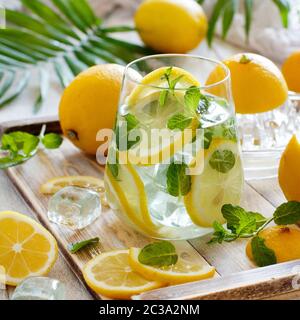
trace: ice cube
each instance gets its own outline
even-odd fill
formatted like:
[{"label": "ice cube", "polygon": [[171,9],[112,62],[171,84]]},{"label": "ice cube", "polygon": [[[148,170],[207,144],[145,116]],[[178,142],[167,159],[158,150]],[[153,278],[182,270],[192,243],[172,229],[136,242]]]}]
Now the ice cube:
[{"label": "ice cube", "polygon": [[13,294],[10,300],[65,300],[65,288],[64,284],[57,280],[46,277],[31,277],[26,279],[18,285]]},{"label": "ice cube", "polygon": [[101,210],[101,203],[100,198],[98,193],[92,190],[86,188],[74,187],[70,186],[64,188],[59,191],[50,199],[48,207],[48,217],[50,221],[59,224],[65,225],[75,230],[84,228],[93,222],[100,216]]}]

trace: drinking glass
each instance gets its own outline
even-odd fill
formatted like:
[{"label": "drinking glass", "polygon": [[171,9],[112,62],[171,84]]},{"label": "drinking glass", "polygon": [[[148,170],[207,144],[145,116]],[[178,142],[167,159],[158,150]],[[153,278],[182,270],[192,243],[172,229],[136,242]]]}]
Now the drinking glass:
[{"label": "drinking glass", "polygon": [[[244,182],[233,100],[231,90],[230,73],[227,67],[218,61],[198,56],[174,54],[167,54],[144,57],[132,62],[126,67],[117,117],[113,137],[110,142],[105,175],[105,184],[108,202],[119,217],[136,230],[150,237],[162,239],[190,239],[209,233],[214,222],[225,223],[221,210],[224,204],[238,205],[240,201]],[[214,82],[214,73],[220,69],[224,75],[222,81]]]}]

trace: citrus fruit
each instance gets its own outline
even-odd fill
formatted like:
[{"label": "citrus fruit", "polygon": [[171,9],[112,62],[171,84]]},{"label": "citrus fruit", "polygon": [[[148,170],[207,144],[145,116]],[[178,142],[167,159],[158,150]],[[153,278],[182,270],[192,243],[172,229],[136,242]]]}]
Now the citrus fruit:
[{"label": "citrus fruit", "polygon": [[129,259],[128,250],[118,250],[100,254],[88,262],[83,269],[83,275],[85,280],[89,286],[91,288],[96,292],[111,298],[120,299],[129,299],[133,295],[161,287],[164,285],[160,282],[147,280],[142,276],[131,268],[129,264]]},{"label": "citrus fruit", "polygon": [[300,154],[300,144],[298,141],[296,136],[294,135],[291,139],[282,155],[280,162],[278,174],[279,182],[281,188],[287,200],[292,201],[300,201],[300,190],[299,186],[300,176],[299,164]]},{"label": "citrus fruit", "polygon": [[42,226],[32,219],[24,215],[10,211],[0,212],[0,266],[4,267],[6,274],[6,284],[16,286],[27,277],[44,275],[48,273],[57,259],[58,253],[57,243],[53,236]]},{"label": "citrus fruit", "polygon": [[63,188],[69,186],[73,186],[92,189],[97,192],[102,193],[104,192],[104,185],[103,180],[90,176],[63,176],[61,177],[56,177],[49,180],[45,183],[42,185],[40,189],[41,193],[50,195],[54,194]]},{"label": "citrus fruit", "polygon": [[202,173],[191,176],[191,190],[184,198],[185,207],[192,221],[197,225],[204,227],[212,227],[214,220],[224,224],[225,222],[221,212],[222,205],[229,203],[235,205],[239,204],[243,187],[243,171],[237,143],[229,140],[215,139],[204,153],[204,161]]},{"label": "citrus fruit", "polygon": [[[61,127],[65,136],[69,138],[77,147],[89,154],[95,155],[98,147],[104,142],[96,141],[97,132],[101,129],[112,129],[114,124],[120,93],[124,67],[116,64],[104,64],[89,68],[89,69],[79,74],[65,90],[60,101],[59,112],[59,116]],[[128,70],[132,73],[132,77],[138,77],[137,72]]]},{"label": "citrus fruit", "polygon": [[[299,259],[300,259],[300,248],[299,244],[300,240],[300,229],[296,227],[292,226],[274,226],[265,229],[259,233],[259,237],[265,239],[265,243],[266,247],[273,250],[276,256],[277,262],[278,263]],[[252,248],[250,239],[247,245],[246,249],[246,253],[250,260],[253,260]]]},{"label": "citrus fruit", "polygon": [[[107,192],[107,198],[110,204],[113,209],[122,211],[126,215],[126,219],[132,226],[141,230],[151,235],[155,235],[157,230],[156,226],[152,220],[148,208],[147,197],[145,191],[144,185],[137,172],[131,164],[124,164],[119,166],[117,177],[113,175],[109,165],[106,166],[105,185]],[[115,205],[119,206],[116,208],[113,206]]]},{"label": "citrus fruit", "polygon": [[129,263],[132,268],[141,275],[149,280],[158,281],[163,283],[172,284],[177,284],[195,281],[210,278],[214,276],[215,272],[215,268],[209,265],[203,260],[198,256],[192,255],[184,250],[180,250],[180,246],[176,245],[176,250],[179,257],[177,262],[173,265],[160,267],[151,266],[140,263],[138,257],[140,253],[141,249],[137,248],[129,248]]},{"label": "citrus fruit", "polygon": [[206,34],[208,25],[206,16],[201,6],[192,0],[146,0],[141,3],[137,10],[134,18],[136,27],[139,33],[141,38],[146,45],[159,52],[166,53],[185,53],[195,48],[202,41]]},{"label": "citrus fruit", "polygon": [[[272,110],[280,106],[285,103],[288,97],[288,90],[286,82],[281,72],[273,62],[266,58],[260,55],[249,53],[242,53],[233,56],[227,60],[223,61],[230,70],[231,74],[233,95],[236,111],[237,113],[246,114],[251,114],[260,113]],[[224,79],[225,75],[224,69],[219,65],[210,75],[206,84],[210,85]],[[217,92],[223,89],[221,85],[216,87],[208,89],[210,92],[217,95],[222,96],[222,92]]]},{"label": "citrus fruit", "polygon": [[[174,115],[180,113],[184,113],[184,96],[185,90],[179,89],[187,89],[192,86],[200,86],[199,82],[188,72],[180,68],[174,67],[162,67],[151,72],[141,80],[140,84],[136,86],[130,95],[127,100],[128,111],[135,116],[138,121],[143,124],[140,142],[132,147],[127,151],[120,151],[120,158],[127,159],[132,163],[138,165],[148,165],[160,163],[169,158],[177,152],[182,149],[184,144],[191,142],[193,135],[185,135],[183,131],[172,131],[167,128],[168,120]],[[170,69],[170,81],[180,78],[173,93],[168,95],[168,98],[163,106],[158,103],[162,92],[162,88],[168,88],[168,83],[163,76]],[[187,129],[195,130],[198,125],[198,121],[195,117]],[[159,129],[166,129],[163,132]]]},{"label": "citrus fruit", "polygon": [[285,61],[282,67],[282,71],[286,81],[287,81],[288,88],[292,91],[294,91],[300,93],[300,51],[297,51],[290,55]]}]

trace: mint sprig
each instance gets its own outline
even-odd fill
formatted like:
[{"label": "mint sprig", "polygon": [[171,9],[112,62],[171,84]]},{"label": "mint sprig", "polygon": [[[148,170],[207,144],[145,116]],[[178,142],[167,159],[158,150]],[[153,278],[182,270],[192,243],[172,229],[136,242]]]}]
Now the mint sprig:
[{"label": "mint sprig", "polygon": [[171,243],[167,241],[158,241],[160,242],[155,242],[145,246],[140,252],[138,258],[139,262],[146,265],[158,267],[161,267],[173,265],[178,261],[178,255],[177,255],[175,246]]},{"label": "mint sprig", "polygon": [[171,163],[168,168],[167,173],[167,192],[171,195],[175,197],[183,196],[187,194],[188,194],[191,188],[191,176],[186,174],[186,169],[189,167],[184,163]]},{"label": "mint sprig", "polygon": [[0,169],[7,169],[7,168],[19,165],[27,161],[31,158],[36,154],[41,144],[47,149],[54,149],[59,148],[63,141],[62,137],[59,135],[54,133],[44,134],[45,126],[43,126],[40,135],[38,136],[33,135],[26,132],[19,131],[8,133],[3,135],[1,139],[1,144],[0,151],[6,155],[0,158]]},{"label": "mint sprig", "polygon": [[177,113],[170,118],[167,123],[167,127],[171,130],[173,130],[177,129],[182,131],[188,127],[189,127],[193,119],[193,117],[189,117],[181,113]]},{"label": "mint sprig", "polygon": [[258,266],[264,266],[276,263],[276,257],[274,251],[266,247],[264,240],[259,236],[260,232],[266,228],[273,221],[278,225],[285,225],[294,224],[300,221],[300,202],[294,201],[289,201],[279,206],[275,211],[272,217],[268,219],[261,214],[256,212],[247,211],[239,206],[234,206],[230,204],[227,204],[222,207],[222,214],[227,222],[226,228],[218,222],[213,222],[214,233],[209,243],[214,243],[231,242],[237,239],[244,238],[253,238],[251,241],[252,252],[254,260]]},{"label": "mint sprig", "polygon": [[212,155],[209,161],[209,165],[214,169],[222,173],[227,173],[234,167],[236,160],[235,156],[233,152],[229,150],[216,150]]},{"label": "mint sprig", "polygon": [[83,249],[84,249],[89,246],[95,245],[99,243],[99,238],[97,237],[95,238],[90,239],[75,243],[70,244],[69,247],[69,251],[73,254]]}]

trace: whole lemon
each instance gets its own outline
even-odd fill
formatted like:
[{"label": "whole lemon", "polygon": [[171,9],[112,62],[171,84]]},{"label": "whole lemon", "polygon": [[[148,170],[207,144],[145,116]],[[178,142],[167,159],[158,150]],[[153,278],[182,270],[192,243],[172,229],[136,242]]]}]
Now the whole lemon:
[{"label": "whole lemon", "polygon": [[109,128],[112,129],[114,124],[120,93],[124,67],[116,64],[104,64],[96,66],[90,68],[78,75],[73,81],[65,90],[62,96],[59,108],[59,116],[61,127],[65,136],[69,138],[77,147],[89,154],[96,154],[97,149],[102,142],[96,141],[97,132],[101,129]]},{"label": "whole lemon", "polygon": [[[237,113],[246,114],[252,114],[266,112],[274,109],[285,103],[288,97],[288,90],[286,82],[281,72],[275,64],[270,60],[260,55],[251,53],[241,53],[231,57],[222,62],[230,69],[231,75],[233,96],[236,110]],[[224,79],[225,75],[224,69],[219,66],[210,74],[206,84],[209,85],[220,81]],[[223,96],[224,86],[220,85],[210,89],[211,93]]]},{"label": "whole lemon", "polygon": [[291,139],[282,155],[280,162],[278,174],[279,183],[282,190],[287,200],[292,201],[300,201],[300,172],[299,168],[300,158],[300,144],[298,141],[296,136],[294,135]]},{"label": "whole lemon", "polygon": [[284,76],[287,82],[289,89],[296,92],[300,93],[300,51],[297,51],[290,55],[286,60],[283,65],[282,70]]},{"label": "whole lemon", "polygon": [[[259,237],[264,239],[266,247],[273,250],[275,254],[278,263],[299,259],[300,257],[300,248],[299,244],[300,240],[300,229],[295,226],[274,226],[265,229],[259,233]],[[253,260],[252,248],[250,239],[247,245],[246,249],[246,253],[250,260]]]},{"label": "whole lemon", "polygon": [[201,6],[196,1],[192,0],[146,0],[141,3],[137,10],[134,18],[136,27],[144,43],[151,48],[159,52],[166,53],[185,53],[195,48],[202,41],[206,34],[208,25],[206,16]]}]

